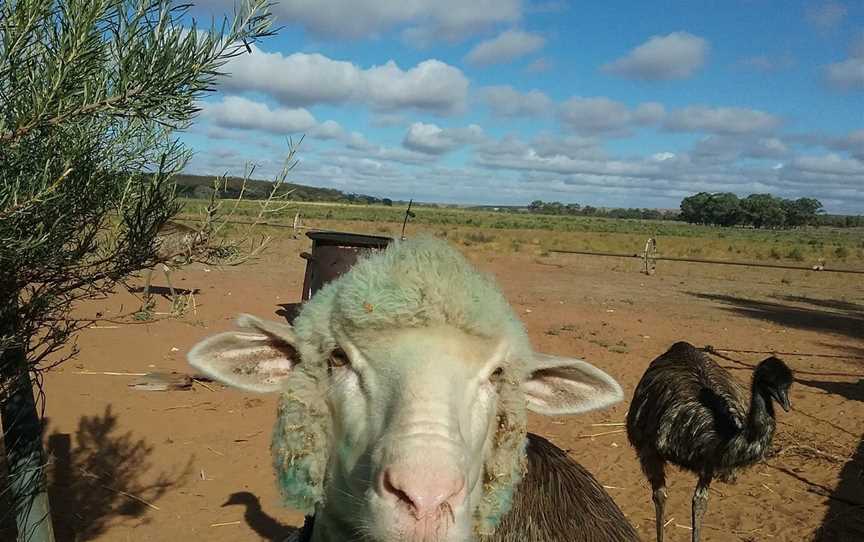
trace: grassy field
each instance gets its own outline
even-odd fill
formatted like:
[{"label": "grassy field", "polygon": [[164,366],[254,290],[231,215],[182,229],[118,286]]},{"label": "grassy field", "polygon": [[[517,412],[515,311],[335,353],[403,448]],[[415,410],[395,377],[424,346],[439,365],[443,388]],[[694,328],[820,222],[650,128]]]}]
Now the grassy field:
[{"label": "grassy field", "polygon": [[[794,263],[809,265],[824,257],[828,267],[864,268],[864,229],[814,228],[775,231],[690,225],[683,222],[558,216],[426,207],[415,207],[406,234],[429,232],[462,244],[495,251],[531,250],[542,254],[555,249],[631,253],[641,253],[649,236],[657,239],[658,254],[668,256]],[[291,224],[295,215],[299,211],[303,226],[396,236],[400,233],[405,209],[398,207],[299,202],[266,219],[272,223]],[[251,220],[258,212],[261,204],[254,202],[241,202],[233,216],[237,220]],[[185,200],[184,217],[200,214],[205,201]]]}]

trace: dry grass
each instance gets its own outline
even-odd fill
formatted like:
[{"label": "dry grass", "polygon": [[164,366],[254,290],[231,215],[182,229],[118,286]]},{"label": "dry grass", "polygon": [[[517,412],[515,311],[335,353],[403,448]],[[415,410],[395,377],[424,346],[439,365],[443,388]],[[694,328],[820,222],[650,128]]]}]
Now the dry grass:
[{"label": "dry grass", "polygon": [[[658,254],[666,256],[789,263],[810,266],[823,258],[828,267],[864,268],[864,242],[861,229],[815,228],[785,231],[764,231],[740,228],[714,228],[669,221],[573,217],[418,207],[414,218],[408,224],[407,235],[426,232],[475,249],[499,253],[524,252],[545,256],[555,249],[641,254],[649,237],[656,237]],[[370,234],[400,236],[405,209],[397,207],[299,202],[285,209],[271,221],[289,226],[298,210],[304,226],[346,230]],[[237,208],[237,221],[252,215],[259,209],[255,202],[245,202]],[[195,213],[203,202],[187,199],[187,212]]]}]

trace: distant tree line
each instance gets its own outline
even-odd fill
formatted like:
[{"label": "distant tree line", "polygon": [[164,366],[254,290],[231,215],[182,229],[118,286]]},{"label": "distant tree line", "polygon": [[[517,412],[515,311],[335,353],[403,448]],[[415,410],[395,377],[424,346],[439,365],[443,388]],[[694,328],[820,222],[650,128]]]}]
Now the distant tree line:
[{"label": "distant tree line", "polygon": [[823,226],[843,228],[864,227],[864,216],[858,215],[834,215],[824,214],[818,216],[818,225]]},{"label": "distant tree line", "polygon": [[[527,207],[528,212],[538,214],[573,216],[593,216],[607,218],[677,220],[695,224],[722,226],[748,226],[756,228],[792,228],[810,225],[837,227],[864,227],[864,215],[835,215],[825,213],[821,202],[813,198],[786,199],[767,194],[752,194],[744,198],[728,192],[713,193],[701,192],[683,199],[678,210],[666,210],[639,208],[599,208],[588,205],[583,206],[577,203],[545,202],[541,200],[532,201]],[[507,208],[511,212],[519,210]],[[527,208],[521,207],[523,213]]]},{"label": "distant tree line", "polygon": [[673,219],[677,213],[672,211],[642,208],[615,208],[611,209],[599,208],[588,205],[582,206],[577,203],[545,202],[541,200],[535,200],[529,204],[528,211],[532,213],[554,215],[591,216],[610,218],[637,219]]},{"label": "distant tree line", "polygon": [[813,198],[786,199],[767,194],[752,194],[743,199],[734,194],[727,192],[713,193],[701,192],[683,199],[680,205],[679,219],[689,223],[722,226],[737,226],[744,225],[756,228],[791,228],[819,224],[819,215],[823,212],[821,201]]},{"label": "distant tree line", "polygon": [[393,201],[388,198],[380,198],[373,196],[362,194],[349,193],[343,194],[342,198],[343,202],[352,203],[356,203],[372,205],[376,205],[393,206]]}]

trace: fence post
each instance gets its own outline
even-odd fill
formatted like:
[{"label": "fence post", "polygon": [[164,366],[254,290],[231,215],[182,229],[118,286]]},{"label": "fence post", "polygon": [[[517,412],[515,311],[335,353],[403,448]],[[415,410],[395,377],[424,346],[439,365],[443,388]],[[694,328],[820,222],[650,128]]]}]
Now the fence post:
[{"label": "fence post", "polygon": [[656,239],[652,237],[646,243],[643,256],[644,264],[644,273],[647,275],[654,275],[656,268]]}]

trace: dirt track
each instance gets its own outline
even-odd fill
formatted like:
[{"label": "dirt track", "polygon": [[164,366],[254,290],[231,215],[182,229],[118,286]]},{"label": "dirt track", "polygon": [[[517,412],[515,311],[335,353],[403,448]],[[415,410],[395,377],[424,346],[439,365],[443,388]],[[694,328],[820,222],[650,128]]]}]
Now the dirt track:
[{"label": "dirt track", "polygon": [[[194,266],[171,276],[176,287],[197,289],[197,312],[182,319],[132,324],[101,321],[79,335],[80,355],[45,378],[48,399],[46,444],[54,453],[52,500],[59,541],[237,541],[274,539],[303,518],[279,506],[270,465],[269,438],[276,399],[196,384],[191,391],[147,392],[127,388],[136,377],[78,374],[83,371],[102,372],[188,371],[184,353],[202,337],[228,328],[239,311],[279,320],[280,304],[298,301],[305,261],[296,256],[310,245],[305,237],[276,244],[262,261],[242,267],[222,270]],[[641,275],[636,261],[558,255],[539,257],[525,250],[504,255],[463,245],[464,252],[483,269],[493,272],[527,325],[538,350],[584,357],[618,378],[628,398],[648,362],[677,339],[714,347],[864,356],[864,287],[860,279],[822,274],[660,263],[656,277]],[[780,412],[776,446],[782,453],[742,475],[736,485],[714,484],[705,521],[705,541],[809,540],[820,526],[842,527],[847,534],[829,533],[819,540],[864,540],[862,523],[864,450],[864,361],[789,356],[785,359],[797,372],[790,413]],[[604,484],[647,541],[653,539],[653,504],[621,426],[593,425],[623,422],[628,401],[608,410],[580,417],[553,419],[532,418],[532,429],[570,451]],[[689,541],[690,499],[694,485],[693,476],[673,470],[670,476],[667,541]],[[80,315],[112,317],[138,307],[134,296],[122,291],[106,301],[92,302],[79,308]],[[747,367],[765,357],[758,354],[729,354],[742,363],[722,362],[747,383],[751,374]],[[157,310],[167,310],[168,302],[160,298]],[[156,272],[153,285],[163,285],[163,277]],[[141,497],[147,505],[119,492]]]}]

